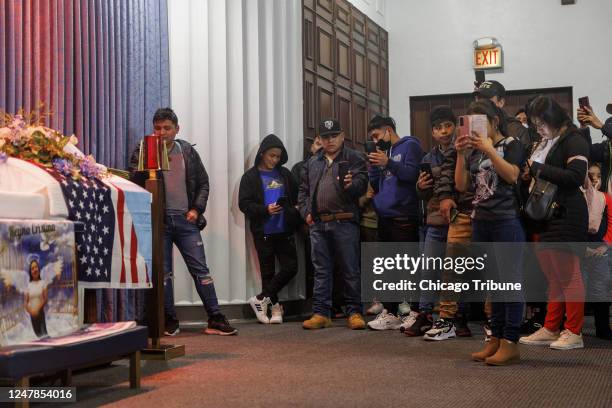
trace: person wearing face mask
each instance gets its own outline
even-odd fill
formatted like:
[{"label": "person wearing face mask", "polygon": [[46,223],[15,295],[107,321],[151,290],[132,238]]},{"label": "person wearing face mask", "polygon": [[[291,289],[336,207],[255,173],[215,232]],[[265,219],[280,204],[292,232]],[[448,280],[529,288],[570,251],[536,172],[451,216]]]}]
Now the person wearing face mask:
[{"label": "person wearing face mask", "polygon": [[[416,190],[419,168],[423,153],[419,140],[411,135],[400,138],[396,131],[395,121],[390,117],[375,115],[368,124],[368,137],[376,143],[377,151],[369,154],[368,159],[370,163],[369,175],[371,184],[375,193],[373,201],[374,207],[378,216],[378,242],[419,242],[419,200]],[[400,303],[387,303],[387,312],[396,315]]]},{"label": "person wearing face mask", "polygon": [[[269,134],[262,140],[253,166],[242,176],[239,189],[239,207],[249,221],[259,261],[262,284],[262,291],[257,295],[250,298],[249,302],[259,322],[266,324],[279,324],[283,322],[283,309],[279,302],[278,294],[293,278],[297,273],[297,256],[293,232],[301,223],[301,218],[295,207],[297,201],[298,185],[291,172],[283,166],[288,160],[287,152],[281,140],[275,134]],[[276,260],[280,264],[280,271],[276,273]],[[271,317],[268,317],[268,307],[271,307]]]},{"label": "person wearing face mask", "polygon": [[592,163],[588,170],[588,177],[584,185],[584,193],[589,213],[589,227],[588,240],[589,244],[586,249],[586,255],[583,262],[582,268],[586,291],[586,301],[590,303],[594,313],[596,336],[603,339],[612,340],[612,332],[609,321],[610,317],[609,310],[610,304],[607,297],[607,289],[611,281],[610,270],[608,262],[608,246],[604,238],[609,228],[608,219],[609,215],[606,195],[599,190],[601,182],[601,168],[599,163]]},{"label": "person wearing face mask", "polygon": [[[587,204],[581,189],[587,175],[589,147],[587,142],[577,129],[568,115],[559,104],[550,97],[540,96],[533,101],[529,107],[529,117],[542,137],[542,141],[531,156],[524,170],[523,179],[527,181],[538,177],[557,186],[557,191],[554,198],[557,208],[550,220],[538,222],[538,242],[543,243],[556,243],[537,250],[536,255],[549,285],[547,312],[544,327],[529,336],[521,337],[520,343],[531,345],[546,345],[553,349],[564,350],[584,347],[581,332],[584,319],[584,289],[580,266],[580,254],[575,252],[569,243],[566,248],[559,243],[586,242],[589,222]],[[560,331],[564,316],[568,319],[564,322],[564,330]]]}]

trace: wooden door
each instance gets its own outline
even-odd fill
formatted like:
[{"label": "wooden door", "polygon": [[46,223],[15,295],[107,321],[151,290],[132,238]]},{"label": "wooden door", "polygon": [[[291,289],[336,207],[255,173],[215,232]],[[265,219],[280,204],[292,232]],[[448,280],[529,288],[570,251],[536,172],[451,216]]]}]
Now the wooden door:
[{"label": "wooden door", "polygon": [[[429,114],[434,107],[441,105],[449,105],[457,116],[466,114],[469,106],[474,101],[474,97],[472,93],[458,94],[434,95],[410,97],[411,135],[418,137],[425,152],[431,149],[432,143],[431,129],[429,122]],[[572,87],[561,87],[559,88],[527,89],[525,90],[511,90],[506,92],[506,103],[504,109],[509,115],[514,116],[517,111],[525,106],[528,100],[539,95],[544,95],[552,97],[572,116],[573,110],[573,104]]]}]

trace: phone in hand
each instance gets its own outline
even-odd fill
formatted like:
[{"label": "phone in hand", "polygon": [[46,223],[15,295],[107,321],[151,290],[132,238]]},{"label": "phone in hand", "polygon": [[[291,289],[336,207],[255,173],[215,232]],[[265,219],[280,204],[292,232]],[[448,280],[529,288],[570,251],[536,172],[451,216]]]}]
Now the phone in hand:
[{"label": "phone in hand", "polygon": [[433,174],[432,170],[431,163],[420,163],[419,166],[420,171],[429,174],[430,177],[433,178]]},{"label": "phone in hand", "polygon": [[365,148],[366,154],[368,154],[373,153],[377,151],[376,146],[376,142],[372,141],[366,141],[365,144]]},{"label": "phone in hand", "polygon": [[459,213],[459,212],[456,208],[452,208],[450,212],[450,223],[453,223],[456,219]]},{"label": "phone in hand", "polygon": [[464,115],[459,117],[459,135],[462,136],[466,135],[468,136],[472,136],[472,132],[475,132],[485,139],[488,135],[487,127],[488,121],[486,115],[480,114],[475,114],[471,115]]},{"label": "phone in hand", "polygon": [[283,207],[287,206],[289,205],[289,201],[287,196],[282,196],[278,198],[276,202],[276,205]]},{"label": "phone in hand", "polygon": [[578,99],[579,107],[582,109],[586,108],[584,107],[589,107],[589,109],[591,105],[590,104],[588,95],[583,97],[581,97]]},{"label": "phone in hand", "polygon": [[347,161],[339,161],[338,164],[338,173],[339,181],[341,188],[344,188],[344,180],[347,175],[349,172],[349,162]]},{"label": "phone in hand", "polygon": [[485,71],[483,70],[475,70],[475,84],[478,88],[484,81],[485,83]]}]

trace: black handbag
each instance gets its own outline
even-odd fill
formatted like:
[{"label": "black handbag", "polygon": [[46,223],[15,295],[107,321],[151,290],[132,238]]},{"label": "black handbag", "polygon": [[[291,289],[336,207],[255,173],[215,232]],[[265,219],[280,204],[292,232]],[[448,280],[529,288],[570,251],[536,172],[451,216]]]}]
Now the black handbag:
[{"label": "black handbag", "polygon": [[558,205],[554,200],[559,186],[539,178],[540,171],[537,171],[535,184],[524,206],[524,212],[527,217],[535,221],[548,221],[552,219]]}]

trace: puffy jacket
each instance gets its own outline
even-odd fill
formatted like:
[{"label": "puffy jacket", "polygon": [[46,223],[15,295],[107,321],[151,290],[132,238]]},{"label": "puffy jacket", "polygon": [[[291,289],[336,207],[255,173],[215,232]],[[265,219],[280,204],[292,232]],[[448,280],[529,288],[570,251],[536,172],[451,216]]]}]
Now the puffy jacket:
[{"label": "puffy jacket", "polygon": [[[179,144],[182,152],[185,165],[185,174],[186,190],[188,198],[188,205],[190,209],[195,209],[198,213],[198,218],[197,225],[202,230],[206,225],[206,220],[203,215],[206,209],[209,193],[209,177],[198,153],[189,142],[181,139],[175,139],[175,142]],[[139,148],[136,148],[131,157],[129,166],[129,170],[131,174],[130,179],[134,182],[144,187],[146,177],[146,173],[142,172],[136,172],[138,162]],[[163,179],[160,171],[158,176],[162,181],[163,186]]]}]

